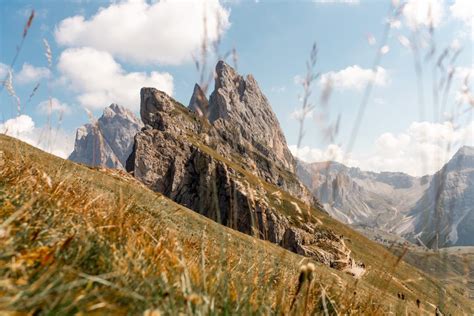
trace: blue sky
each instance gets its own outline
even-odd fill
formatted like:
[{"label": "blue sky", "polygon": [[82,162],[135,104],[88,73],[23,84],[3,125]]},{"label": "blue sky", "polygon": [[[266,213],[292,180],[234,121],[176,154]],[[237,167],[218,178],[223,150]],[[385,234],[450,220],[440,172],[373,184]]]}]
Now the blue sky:
[{"label": "blue sky", "polygon": [[[221,38],[220,51],[225,52],[235,47],[238,55],[238,71],[244,74],[252,73],[270,102],[279,119],[289,145],[295,145],[298,138],[298,123],[294,114],[301,108],[302,89],[297,79],[305,75],[305,64],[314,41],[319,47],[316,70],[324,78],[331,78],[333,92],[325,109],[320,104],[321,83],[319,78],[314,84],[311,101],[316,107],[305,119],[306,133],[297,155],[307,161],[336,160],[365,169],[397,171],[418,174],[434,172],[461,144],[473,144],[474,130],[470,92],[459,93],[465,76],[473,69],[472,1],[466,0],[447,1],[437,0],[408,0],[400,15],[387,20],[401,1],[269,1],[207,1],[205,5],[198,1],[145,2],[141,1],[15,1],[3,0],[0,10],[0,74],[4,80],[21,39],[25,23],[32,9],[37,13],[12,72],[12,84],[21,101],[21,116],[19,120],[15,99],[4,89],[0,95],[0,129],[29,142],[63,156],[71,150],[75,129],[89,120],[84,108],[90,109],[97,118],[104,107],[115,101],[137,112],[139,105],[139,86],[152,85],[171,93],[180,102],[187,104],[198,76],[191,56],[196,53],[202,38],[202,8],[206,6],[208,13],[208,35],[210,39]],[[462,48],[455,63],[452,87],[448,96],[445,114],[434,110],[433,81],[447,76],[450,58],[458,48]],[[352,151],[348,153],[347,148],[365,88],[370,81],[374,86]],[[57,129],[52,146],[46,148],[39,138],[43,137],[42,129],[48,121],[48,97],[54,98],[53,125]],[[375,56],[380,49],[382,34],[389,20],[391,26],[378,73],[374,75],[371,69]],[[413,36],[419,37],[423,86],[419,88],[414,65]],[[323,140],[323,128],[333,124],[341,116],[339,132],[333,141]],[[446,70],[433,70],[437,58],[446,47],[450,54],[444,61]],[[49,69],[43,39],[50,44],[53,63]],[[431,47],[430,25],[436,47],[434,58],[425,58]],[[421,92],[424,97],[425,114],[420,116],[418,97]],[[40,87],[28,103],[28,97],[38,82]],[[466,113],[450,121],[453,111]],[[321,114],[325,115],[323,120],[316,120]]]}]

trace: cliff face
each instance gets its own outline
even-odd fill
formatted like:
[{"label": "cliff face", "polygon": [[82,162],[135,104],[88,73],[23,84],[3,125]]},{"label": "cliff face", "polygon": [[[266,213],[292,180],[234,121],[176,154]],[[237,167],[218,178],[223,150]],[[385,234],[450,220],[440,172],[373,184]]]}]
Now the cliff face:
[{"label": "cliff face", "polygon": [[410,211],[409,215],[413,218],[412,225],[404,228],[406,229],[401,232],[412,238],[418,237],[427,247],[434,248],[449,246],[474,246],[474,147],[463,146],[457,152],[443,168],[433,175],[427,189]]},{"label": "cliff face", "polygon": [[307,164],[302,162],[298,164],[298,174],[301,179],[324,206],[330,215],[345,223],[363,227],[370,227],[398,235],[431,248],[451,246],[463,246],[474,245],[474,148],[465,146],[461,148],[443,168],[435,174],[421,177],[413,177],[403,173],[387,172],[378,173],[363,171],[357,168],[350,168],[336,162]]},{"label": "cliff face", "polygon": [[233,141],[240,145],[251,148],[278,166],[295,173],[295,161],[288,147],[278,121],[268,101],[261,91],[255,79],[249,74],[245,78],[235,72],[233,68],[221,61],[216,65],[216,73],[215,88],[209,99],[209,119],[222,134],[229,134],[228,141]]},{"label": "cliff face", "polygon": [[104,109],[103,115],[95,122],[91,124],[87,124],[77,129],[74,151],[71,154],[68,159],[74,161],[93,166],[101,166],[110,168],[125,169],[125,163],[132,150],[134,136],[140,130],[143,125],[133,113],[122,107],[116,104],[113,104]]},{"label": "cliff face", "polygon": [[385,172],[379,173],[363,171],[358,168],[350,168],[336,162],[321,162],[308,164],[303,162],[299,162],[297,172],[301,180],[313,193],[316,198],[320,201],[331,216],[348,224],[367,226],[378,228],[390,232],[394,232],[396,226],[403,222],[409,210],[416,202],[427,187],[426,181],[401,173],[393,173]]},{"label": "cliff face", "polygon": [[226,64],[220,62],[217,66],[216,88],[208,102],[208,113],[199,113],[200,105],[192,100],[203,102],[202,98],[191,98],[189,110],[162,92],[152,88],[142,88],[141,93],[141,117],[145,127],[136,135],[133,151],[127,162],[127,170],[134,173],[135,177],[153,190],[164,194],[179,203],[222,224],[247,234],[276,243],[292,251],[309,257],[336,268],[349,270],[356,266],[342,238],[322,226],[317,218],[316,203],[307,189],[298,181],[294,172],[294,162],[275,116],[253,78],[249,77],[245,80]]}]

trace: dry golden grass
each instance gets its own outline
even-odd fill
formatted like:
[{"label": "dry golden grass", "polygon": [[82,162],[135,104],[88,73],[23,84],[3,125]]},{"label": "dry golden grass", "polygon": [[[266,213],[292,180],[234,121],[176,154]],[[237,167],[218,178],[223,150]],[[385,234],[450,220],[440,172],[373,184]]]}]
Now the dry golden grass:
[{"label": "dry golden grass", "polygon": [[[88,168],[49,155],[11,138],[0,135],[1,154],[0,169],[0,311],[31,312],[39,314],[71,314],[82,313],[155,315],[160,314],[289,314],[293,315],[326,314],[384,314],[390,311],[433,311],[433,307],[426,303],[418,310],[412,301],[398,301],[395,293],[405,286],[389,281],[393,278],[398,280],[409,274],[422,275],[406,264],[400,265],[402,274],[382,272],[378,262],[395,262],[397,258],[343,226],[342,231],[352,238],[352,250],[368,264],[368,276],[361,280],[356,280],[344,273],[316,264],[312,266],[307,259],[284,250],[277,246],[228,229],[176,204],[168,199],[145,188],[129,176],[116,172]],[[423,290],[431,291],[439,285],[429,279],[427,285],[411,288],[410,292],[432,302],[437,293],[421,294]],[[373,256],[388,255],[370,265],[368,254],[363,252],[364,244]],[[454,311],[465,307],[453,307],[451,299],[446,301],[446,307]],[[330,227],[334,224],[325,219]]]},{"label": "dry golden grass", "polygon": [[[234,253],[226,251],[212,251],[217,241],[206,237],[205,230],[193,238],[180,238],[175,229],[168,229],[160,217],[121,194],[114,196],[104,193],[96,195],[79,178],[56,182],[45,172],[36,168],[31,161],[21,160],[14,162],[8,159],[8,164],[1,171],[1,216],[4,220],[1,225],[2,265],[2,308],[28,311],[69,312],[103,310],[114,312],[136,312],[160,306],[170,312],[210,312],[223,308],[222,302],[235,308],[245,300],[245,308],[258,309],[258,300],[267,300],[256,296],[257,282],[271,285],[269,273],[256,274],[251,278],[237,267],[239,258]],[[242,291],[241,287],[248,287],[247,297],[238,297]],[[250,280],[247,284],[237,280]],[[225,279],[227,284],[219,284]]]}]

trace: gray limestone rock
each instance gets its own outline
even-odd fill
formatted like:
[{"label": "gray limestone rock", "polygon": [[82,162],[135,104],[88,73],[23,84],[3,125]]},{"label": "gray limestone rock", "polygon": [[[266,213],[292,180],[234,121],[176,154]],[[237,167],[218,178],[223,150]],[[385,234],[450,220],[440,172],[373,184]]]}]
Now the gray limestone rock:
[{"label": "gray limestone rock", "polygon": [[111,168],[125,169],[125,163],[132,150],[134,135],[141,129],[143,125],[133,113],[117,104],[113,104],[103,110],[103,114],[96,122],[85,125],[77,129],[74,150],[69,157],[70,160],[93,166],[101,166]]},{"label": "gray limestone rock", "polygon": [[153,88],[141,88],[141,115],[145,127],[136,135],[132,153],[127,161],[126,169],[148,187],[201,214],[233,229],[280,245],[288,249],[310,257],[330,266],[345,269],[343,265],[336,262],[346,262],[350,252],[340,237],[325,229],[314,215],[312,207],[319,207],[309,191],[299,182],[294,171],[294,159],[289,151],[275,115],[252,77],[248,76],[245,80],[222,61],[217,66],[216,88],[209,102],[209,115],[198,115],[193,106],[196,94],[201,92],[195,88],[190,107],[186,108],[162,92]]}]

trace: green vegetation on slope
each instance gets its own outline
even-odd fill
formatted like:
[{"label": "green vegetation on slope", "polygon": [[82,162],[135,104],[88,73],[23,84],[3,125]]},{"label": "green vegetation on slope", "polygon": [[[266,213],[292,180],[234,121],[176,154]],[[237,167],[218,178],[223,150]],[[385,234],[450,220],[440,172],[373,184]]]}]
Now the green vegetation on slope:
[{"label": "green vegetation on slope", "polygon": [[[357,280],[342,272],[316,264],[314,273],[300,279],[299,267],[307,260],[268,242],[262,241],[221,226],[147,189],[126,174],[108,170],[95,170],[52,156],[14,139],[0,135],[0,310],[60,314],[93,312],[116,314],[132,314],[156,310],[163,314],[176,314],[180,312],[191,314],[260,314],[279,313],[301,315],[336,309],[341,313],[380,314],[388,312],[419,311],[415,303],[417,297],[421,302],[421,311],[433,311],[436,305],[453,314],[469,312],[473,303],[457,293],[444,292],[439,284],[359,234],[321,213],[317,216],[329,228],[344,236],[355,257],[365,263],[368,271],[362,279]],[[407,298],[402,301],[396,297],[401,291]]]},{"label": "green vegetation on slope", "polygon": [[[425,272],[425,273],[438,280],[447,288],[473,300],[474,298],[474,247],[467,246],[442,248],[436,251],[414,246],[409,247],[404,256],[405,261]],[[394,246],[389,249],[396,255],[400,255],[405,250],[398,246]]]}]

